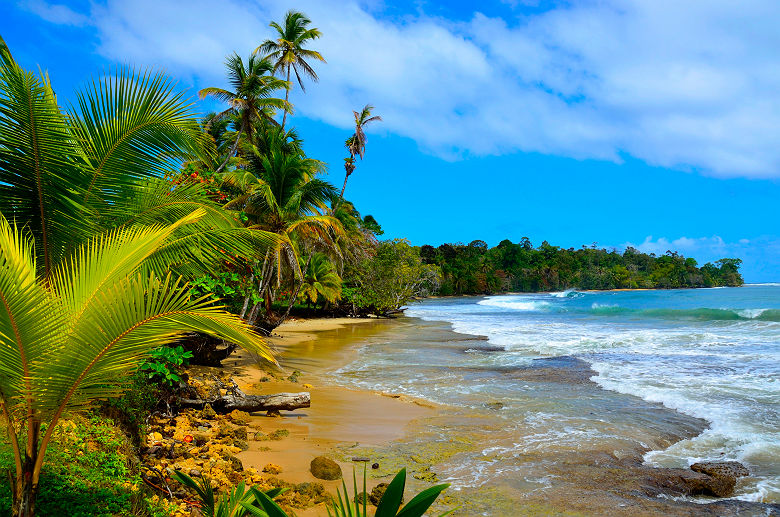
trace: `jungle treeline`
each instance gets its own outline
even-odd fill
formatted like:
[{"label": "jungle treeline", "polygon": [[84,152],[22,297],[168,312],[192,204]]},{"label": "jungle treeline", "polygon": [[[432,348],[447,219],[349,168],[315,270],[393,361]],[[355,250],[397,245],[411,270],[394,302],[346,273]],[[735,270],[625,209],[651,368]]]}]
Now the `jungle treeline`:
[{"label": "jungle treeline", "polygon": [[694,258],[683,256],[671,250],[659,256],[642,252],[633,247],[628,247],[621,253],[616,250],[584,246],[578,249],[554,246],[545,241],[536,248],[526,236],[518,244],[506,239],[490,249],[483,240],[476,240],[469,243],[443,244],[437,247],[425,245],[420,248],[420,255],[425,263],[437,266],[441,273],[438,295],[486,294],[504,292],[537,292],[562,290],[571,288],[599,290],[614,289],[668,289],[743,285],[743,279],[739,272],[741,259],[726,258],[699,266]]}]

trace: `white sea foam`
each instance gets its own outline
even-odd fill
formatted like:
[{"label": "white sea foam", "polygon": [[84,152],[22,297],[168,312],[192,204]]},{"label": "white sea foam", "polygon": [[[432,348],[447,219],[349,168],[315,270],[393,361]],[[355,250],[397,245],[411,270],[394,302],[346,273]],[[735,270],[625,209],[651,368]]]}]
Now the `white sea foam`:
[{"label": "white sea foam", "polygon": [[[710,428],[699,436],[678,442],[667,449],[648,453],[645,460],[651,464],[683,467],[700,460],[734,459],[747,465],[754,475],[741,481],[737,488],[738,498],[773,502],[780,500],[780,386],[780,323],[767,319],[766,312],[780,309],[780,284],[764,284],[750,289],[728,289],[681,292],[655,292],[592,293],[585,299],[563,294],[495,296],[475,302],[446,305],[427,304],[408,311],[411,316],[420,315],[426,319],[449,321],[457,332],[485,335],[492,344],[503,346],[507,352],[494,354],[470,354],[508,365],[521,363],[540,356],[575,355],[589,362],[597,375],[592,379],[606,389],[637,396],[710,422]],[[732,311],[740,319],[727,319],[720,312]],[[530,437],[525,446],[540,446]]]},{"label": "white sea foam", "polygon": [[480,305],[520,311],[537,311],[542,310],[550,306],[550,303],[546,301],[537,299],[532,299],[528,297],[505,297],[492,297],[476,302]]},{"label": "white sea foam", "polygon": [[760,317],[760,316],[769,309],[761,308],[758,309],[744,309],[736,311],[738,315],[744,318],[753,319]]}]

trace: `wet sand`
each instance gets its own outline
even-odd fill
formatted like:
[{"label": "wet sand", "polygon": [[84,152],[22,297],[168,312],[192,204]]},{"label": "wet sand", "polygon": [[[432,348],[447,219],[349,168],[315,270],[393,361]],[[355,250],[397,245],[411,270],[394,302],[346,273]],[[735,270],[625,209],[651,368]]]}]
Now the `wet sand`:
[{"label": "wet sand", "polygon": [[[224,366],[234,371],[235,379],[241,388],[252,394],[307,391],[311,393],[311,407],[294,411],[281,411],[282,417],[253,416],[253,424],[261,427],[266,434],[282,429],[289,431],[289,436],[277,441],[250,441],[250,449],[237,455],[245,466],[261,469],[270,463],[282,466],[281,478],[292,483],[322,482],[331,494],[341,487],[341,481],[324,481],[316,479],[309,470],[311,460],[322,454],[338,461],[346,478],[351,480],[353,466],[362,476],[362,463],[353,463],[345,452],[353,448],[380,448],[393,441],[403,438],[411,421],[435,414],[436,405],[406,397],[338,386],[328,380],[327,372],[351,361],[357,353],[353,343],[383,330],[393,323],[386,320],[340,318],[338,319],[294,320],[279,327],[269,341],[276,350],[283,372],[276,372],[277,376],[265,382],[259,380],[270,376],[245,355],[238,354],[223,362]],[[325,508],[321,505],[296,514],[303,516],[327,515]],[[301,373],[297,383],[284,379],[297,370]],[[368,489],[378,484],[373,480]]]}]

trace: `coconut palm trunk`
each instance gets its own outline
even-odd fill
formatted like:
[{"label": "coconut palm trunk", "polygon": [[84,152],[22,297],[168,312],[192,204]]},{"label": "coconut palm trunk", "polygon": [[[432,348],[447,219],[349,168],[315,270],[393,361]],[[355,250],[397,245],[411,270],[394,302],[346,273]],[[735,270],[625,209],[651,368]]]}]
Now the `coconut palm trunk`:
[{"label": "coconut palm trunk", "polygon": [[215,172],[217,173],[221,172],[226,165],[231,157],[235,155],[241,136],[243,131],[243,127],[241,127],[237,135],[236,140],[233,145],[230,152],[226,158],[220,166]]},{"label": "coconut palm trunk", "polygon": [[[289,108],[285,107],[283,116],[283,120],[281,126],[283,130],[284,128]],[[289,63],[287,66],[286,80],[289,85],[291,74],[291,66]],[[285,99],[286,106],[289,106],[289,94],[290,88],[286,88]]]}]

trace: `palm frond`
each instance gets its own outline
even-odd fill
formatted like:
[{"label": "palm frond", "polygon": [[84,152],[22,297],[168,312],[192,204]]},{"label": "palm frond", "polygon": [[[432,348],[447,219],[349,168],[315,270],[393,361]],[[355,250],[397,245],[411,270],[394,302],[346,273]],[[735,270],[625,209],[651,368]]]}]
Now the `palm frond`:
[{"label": "palm frond", "polygon": [[16,407],[24,403],[25,380],[29,378],[33,369],[32,361],[56,345],[56,329],[61,323],[60,312],[50,302],[47,291],[36,280],[37,273],[33,239],[14,224],[12,226],[0,213],[0,397],[9,413],[14,412]]},{"label": "palm frond", "polygon": [[234,98],[238,96],[237,94],[221,88],[215,87],[207,87],[199,90],[199,97],[203,99],[210,96],[227,103],[230,103]]},{"label": "palm frond", "polygon": [[81,203],[82,193],[89,179],[81,167],[80,151],[69,133],[48,80],[45,76],[40,79],[11,62],[0,66],[0,197],[4,203],[3,210],[6,216],[25,222],[35,238],[40,268],[46,275],[66,252],[72,242],[80,240],[89,232],[91,219]]},{"label": "palm frond", "polygon": [[84,91],[77,94],[78,109],[71,107],[69,119],[72,131],[78,140],[90,165],[90,181],[86,188],[85,199],[95,198],[109,202],[121,198],[126,188],[138,179],[163,175],[183,160],[197,157],[204,152],[204,144],[209,137],[201,130],[192,110],[192,103],[186,101],[183,92],[175,92],[173,83],[163,74],[144,73],[140,75],[124,69],[114,76],[95,81]]}]

